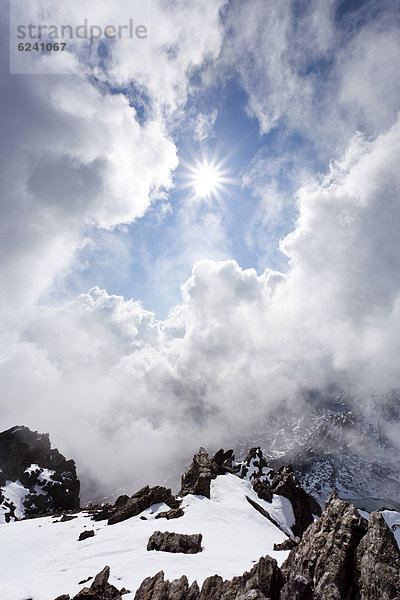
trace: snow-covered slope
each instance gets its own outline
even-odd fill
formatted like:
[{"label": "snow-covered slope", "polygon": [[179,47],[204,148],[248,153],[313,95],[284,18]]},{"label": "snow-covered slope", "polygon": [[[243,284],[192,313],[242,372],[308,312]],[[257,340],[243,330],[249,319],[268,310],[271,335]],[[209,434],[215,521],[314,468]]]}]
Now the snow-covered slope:
[{"label": "snow-covered slope", "polygon": [[[273,545],[285,541],[295,518],[289,500],[274,495],[272,504],[260,499],[254,491],[250,482],[231,474],[216,477],[211,483],[211,498],[190,495],[183,497],[184,516],[174,520],[154,519],[157,513],[169,508],[164,504],[154,505],[139,515],[114,525],[92,521],[87,513],[81,512],[72,521],[60,522],[56,517],[46,517],[0,525],[0,563],[1,567],[0,599],[21,600],[28,598],[35,600],[52,600],[62,593],[76,594],[82,586],[77,583],[97,574],[107,563],[111,568],[110,582],[120,588],[124,586],[134,592],[145,577],[153,575],[162,569],[169,580],[186,574],[190,582],[196,579],[200,585],[207,576],[217,573],[227,579],[240,575],[254,565],[260,557],[269,554],[281,564],[288,555],[287,551],[273,551]],[[202,533],[202,553],[190,555],[151,551],[146,550],[149,537],[156,530],[184,533]],[[280,526],[282,530],[275,526],[248,503],[247,496],[262,506]],[[78,535],[86,529],[95,529],[95,536],[84,541],[78,541]],[[133,598],[134,594],[123,596],[128,600]]]}]

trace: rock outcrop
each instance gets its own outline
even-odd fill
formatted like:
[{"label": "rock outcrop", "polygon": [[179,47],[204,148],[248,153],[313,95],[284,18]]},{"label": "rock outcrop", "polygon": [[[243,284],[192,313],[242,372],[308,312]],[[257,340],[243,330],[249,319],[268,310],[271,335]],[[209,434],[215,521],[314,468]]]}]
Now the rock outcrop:
[{"label": "rock outcrop", "polygon": [[[86,587],[82,589],[79,593],[72,598],[72,600],[120,600],[122,595],[129,593],[129,590],[123,589],[119,590],[108,582],[110,571],[109,566],[106,566],[101,572],[97,574],[92,583],[90,588]],[[70,596],[68,594],[57,597],[55,600],[71,600]]]},{"label": "rock outcrop", "polygon": [[[80,484],[77,477],[75,464],[73,460],[68,460],[56,449],[51,449],[49,434],[41,434],[26,427],[14,427],[0,434],[0,504],[6,521],[31,515],[56,512],[66,510],[78,509]],[[21,497],[21,502],[18,506],[8,498],[10,489],[19,493],[10,495]]]},{"label": "rock outcrop", "polygon": [[164,574],[162,570],[153,577],[149,577],[144,580],[135,595],[135,600],[232,600],[236,598],[242,600],[279,600],[279,591],[282,585],[282,576],[275,560],[267,556],[260,560],[249,572],[245,572],[242,576],[236,577],[225,582],[220,576],[216,575],[207,578],[200,589],[195,581],[190,587],[186,576],[171,582],[164,580]]},{"label": "rock outcrop", "polygon": [[233,450],[224,451],[222,448],[210,459],[208,454],[205,449],[201,447],[198,453],[194,455],[193,460],[189,468],[182,477],[180,495],[184,496],[188,494],[202,495],[210,499],[210,490],[211,480],[216,478],[218,475],[222,475],[229,472],[233,472],[232,464],[233,454]]},{"label": "rock outcrop", "polygon": [[180,503],[172,494],[170,489],[162,486],[157,486],[153,487],[145,486],[130,497],[126,495],[120,496],[113,505],[105,505],[98,510],[94,510],[93,520],[98,521],[106,519],[110,525],[118,523],[138,515],[145,510],[149,508],[154,504],[160,503],[164,503],[174,510],[179,508]]},{"label": "rock outcrop", "polygon": [[337,493],[333,492],[327,503],[320,519],[309,526],[301,539],[288,540],[288,545],[295,545],[280,570],[275,560],[268,556],[261,558],[251,571],[225,582],[218,574],[207,578],[200,589],[196,582],[189,585],[185,576],[172,582],[165,581],[163,571],[144,580],[136,593],[135,600],[400,600],[400,553],[393,535],[380,513],[372,513],[368,524],[353,506],[339,499]]},{"label": "rock outcrop", "polygon": [[147,551],[153,551],[151,550],[175,553],[195,554],[201,552],[202,534],[183,534],[172,532],[166,532],[156,531],[151,536],[147,545]]},{"label": "rock outcrop", "polygon": [[356,556],[356,562],[357,584],[360,600],[385,600],[400,599],[400,555],[396,541],[380,512],[376,511],[370,514],[367,533],[362,539],[357,549]]},{"label": "rock outcrop", "polygon": [[181,507],[176,509],[170,509],[169,511],[165,511],[158,513],[155,517],[156,519],[165,518],[168,520],[182,517],[184,515],[184,511]]},{"label": "rock outcrop", "polygon": [[314,593],[325,599],[338,600],[345,598],[355,598],[356,584],[354,573],[356,550],[361,540],[367,532],[367,522],[354,507],[339,499],[338,494],[334,491],[326,504],[325,509],[320,519],[311,525],[304,534],[301,543],[291,552],[281,568],[287,583],[284,589],[284,593],[294,585],[291,579],[300,577],[304,578],[311,583]]},{"label": "rock outcrop", "polygon": [[269,467],[264,457],[260,447],[255,447],[250,450],[243,462],[234,465],[234,469],[238,476],[250,480],[254,490],[261,499],[271,502],[273,494],[280,495],[290,500],[293,510],[295,519],[295,523],[292,527],[293,534],[300,537],[311,523],[314,521],[314,516],[320,516],[322,511],[320,506],[313,497],[304,490],[295,476],[291,465],[282,467],[276,471]]},{"label": "rock outcrop", "polygon": [[300,483],[294,474],[293,469],[290,464],[289,466],[281,467],[274,475],[271,484],[271,490],[273,494],[280,495],[290,500],[295,518],[295,523],[292,527],[293,535],[301,537],[309,525],[314,522],[314,516],[320,516],[322,512],[321,508],[317,501],[300,486]]}]

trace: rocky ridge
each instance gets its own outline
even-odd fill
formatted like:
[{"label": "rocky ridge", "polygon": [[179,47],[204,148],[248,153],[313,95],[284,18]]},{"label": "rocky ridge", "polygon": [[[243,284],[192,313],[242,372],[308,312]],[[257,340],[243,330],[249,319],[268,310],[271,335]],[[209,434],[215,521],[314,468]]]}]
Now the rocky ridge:
[{"label": "rocky ridge", "polygon": [[14,427],[0,434],[0,521],[8,522],[15,519],[48,513],[78,509],[80,505],[79,500],[80,483],[77,477],[75,464],[73,460],[68,460],[56,449],[51,448],[49,434],[41,434],[26,427]]},{"label": "rocky ridge", "polygon": [[[171,582],[165,579],[163,571],[144,579],[135,594],[135,600],[400,600],[400,553],[395,538],[379,512],[372,513],[368,523],[353,506],[339,499],[335,490],[326,504],[321,518],[309,526],[300,542],[290,553],[280,569],[275,560],[269,556],[262,557],[250,571],[229,580],[224,580],[218,575],[207,577],[200,588],[196,581],[190,584],[185,575]],[[83,589],[73,600],[85,600],[91,598],[98,600],[120,600],[122,592],[110,587],[103,592],[93,593],[94,584],[101,574],[99,574],[90,588]],[[67,594],[55,600],[71,600]],[[107,566],[102,572],[109,573]]]},{"label": "rocky ridge", "polygon": [[[267,464],[259,448],[252,448],[243,462],[235,462],[233,453],[222,449],[210,458],[202,447],[182,478],[181,496],[197,493],[210,498],[210,482],[219,475],[230,473],[249,481],[260,498],[269,502],[275,493],[290,499],[296,519],[292,529],[300,535],[289,539],[283,545],[287,548],[292,547],[286,561],[279,567],[276,561],[269,556],[262,557],[251,570],[230,580],[224,580],[218,575],[207,577],[200,588],[195,580],[191,585],[185,575],[173,581],[166,580],[163,571],[144,579],[136,592],[135,600],[400,600],[400,552],[393,534],[379,511],[373,512],[368,521],[350,504],[340,499],[334,490],[321,513],[314,499],[302,489],[290,466],[273,471]],[[150,500],[161,496],[171,500],[170,491],[163,488],[144,488],[132,497],[119,499],[111,510],[111,514],[131,502],[135,507],[147,505]],[[149,541],[148,550],[183,552],[179,547],[181,538],[191,537],[173,533],[157,531]],[[86,591],[86,595],[77,595],[73,600],[95,597],[99,600],[119,600],[121,592],[116,591],[114,596]],[[200,550],[201,535],[193,540]],[[140,499],[147,498],[143,505]]]}]

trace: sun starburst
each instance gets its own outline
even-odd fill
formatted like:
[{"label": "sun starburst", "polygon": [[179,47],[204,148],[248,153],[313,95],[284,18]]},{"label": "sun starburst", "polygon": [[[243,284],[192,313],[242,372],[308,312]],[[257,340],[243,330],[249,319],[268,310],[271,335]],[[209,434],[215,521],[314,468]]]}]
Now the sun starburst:
[{"label": "sun starburst", "polygon": [[184,177],[185,181],[182,187],[191,189],[193,193],[193,199],[201,199],[209,201],[215,199],[222,201],[222,193],[227,191],[229,185],[237,185],[239,180],[229,175],[229,170],[224,167],[229,157],[229,155],[220,160],[216,154],[210,158],[204,151],[200,158],[194,159],[192,163],[183,162],[186,173]]}]

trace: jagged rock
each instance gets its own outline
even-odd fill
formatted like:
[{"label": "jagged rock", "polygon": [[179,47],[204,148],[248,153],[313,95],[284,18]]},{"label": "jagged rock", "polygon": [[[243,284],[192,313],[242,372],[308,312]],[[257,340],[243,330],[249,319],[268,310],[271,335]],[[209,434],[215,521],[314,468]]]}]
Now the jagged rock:
[{"label": "jagged rock", "polygon": [[271,503],[273,494],[271,485],[267,479],[262,480],[257,478],[252,481],[252,486],[254,490],[257,494],[259,498]]},{"label": "jagged rock", "polygon": [[[107,565],[101,572],[97,574],[89,588],[85,587],[71,600],[119,600],[123,594],[129,593],[129,591],[124,589],[119,590],[114,586],[108,583],[110,573],[110,569]],[[68,600],[69,596],[67,596]]]},{"label": "jagged rock", "polygon": [[103,507],[102,511],[93,518],[100,521],[103,518],[108,518],[108,524],[114,524],[125,520],[137,515],[154,504],[165,502],[171,509],[175,509],[179,508],[179,501],[172,495],[171,490],[161,486],[156,486],[152,488],[146,486],[129,498],[125,495],[118,498],[116,503],[112,506]]},{"label": "jagged rock", "polygon": [[273,549],[275,551],[291,550],[295,547],[300,543],[300,538],[296,536],[297,537],[291,538],[289,538],[283,542],[278,544],[274,544]]},{"label": "jagged rock", "polygon": [[171,582],[167,581],[164,581],[164,572],[162,570],[154,576],[146,578],[142,583],[135,595],[135,600],[196,600],[198,593],[198,587],[196,581],[189,589],[187,577],[184,574],[180,579],[176,579]]},{"label": "jagged rock", "polygon": [[63,594],[65,595],[58,596],[55,600],[71,600],[69,594]]},{"label": "jagged rock", "polygon": [[255,447],[250,449],[244,461],[235,466],[234,469],[240,478],[246,478],[250,480],[263,478],[272,470],[269,466],[264,457],[260,447]]},{"label": "jagged rock", "polygon": [[86,530],[82,532],[81,532],[79,536],[78,541],[83,541],[89,538],[94,537],[95,533],[94,530]]},{"label": "jagged rock", "polygon": [[168,520],[178,518],[184,515],[184,511],[181,507],[177,509],[171,509],[168,511],[161,512],[156,515],[155,518],[157,519],[161,518],[165,518]]},{"label": "jagged rock", "polygon": [[314,522],[314,515],[320,516],[322,512],[321,508],[314,498],[302,489],[299,482],[295,476],[291,465],[280,468],[275,474],[271,484],[271,489],[272,493],[285,497],[291,501],[292,506],[295,518],[295,523],[292,527],[293,535],[301,537],[308,526]]},{"label": "jagged rock", "polygon": [[164,574],[162,570],[153,577],[149,577],[144,580],[135,595],[135,600],[240,600],[279,600],[279,591],[282,586],[282,576],[275,560],[267,556],[259,561],[251,571],[225,582],[219,575],[208,577],[204,582],[200,592],[196,581],[189,588],[186,576],[171,583],[164,580]]},{"label": "jagged rock", "polygon": [[189,468],[182,477],[181,489],[180,494],[182,496],[189,494],[200,495],[210,498],[210,488],[211,480],[218,476],[229,472],[233,472],[232,465],[233,453],[232,449],[225,452],[222,448],[210,459],[205,449],[201,447],[198,453],[194,455],[193,460]]},{"label": "jagged rock", "polygon": [[250,449],[244,461],[235,465],[234,470],[238,476],[244,479],[248,479],[251,483],[255,491],[260,498],[269,502],[272,502],[272,492],[270,482],[269,480],[274,472],[268,465],[260,447],[255,447]]},{"label": "jagged rock", "polygon": [[299,576],[294,577],[290,578],[288,582],[284,586],[280,595],[280,600],[317,600],[318,596],[313,593],[312,582],[303,577]]},{"label": "jagged rock", "polygon": [[6,522],[15,517],[15,512],[17,508],[13,503],[5,500],[5,486],[7,481],[18,482],[27,489],[23,503],[19,509],[24,511],[26,516],[48,513],[79,508],[79,493],[80,485],[76,475],[75,464],[73,460],[68,460],[56,449],[51,448],[49,434],[41,434],[26,427],[12,427],[0,434],[0,485],[3,489],[0,498]]},{"label": "jagged rock", "polygon": [[291,551],[281,568],[287,583],[287,589],[295,584],[290,580],[299,576],[311,582],[314,590],[314,594],[320,594],[323,599],[336,600],[353,597],[355,584],[354,579],[354,556],[357,546],[367,531],[367,521],[361,517],[354,507],[339,499],[337,492],[333,491],[325,506],[325,509],[320,519],[313,523],[304,534],[301,543]]},{"label": "jagged rock", "polygon": [[358,547],[356,555],[356,566],[358,575],[359,600],[391,600],[395,598],[400,598],[400,553],[395,538],[380,512],[376,511],[370,515],[367,534],[363,538]]},{"label": "jagged rock", "polygon": [[173,532],[166,532],[156,531],[151,536],[148,542],[147,549],[149,551],[153,550],[176,553],[194,554],[202,551],[201,545],[202,535],[200,534],[181,534]]}]

